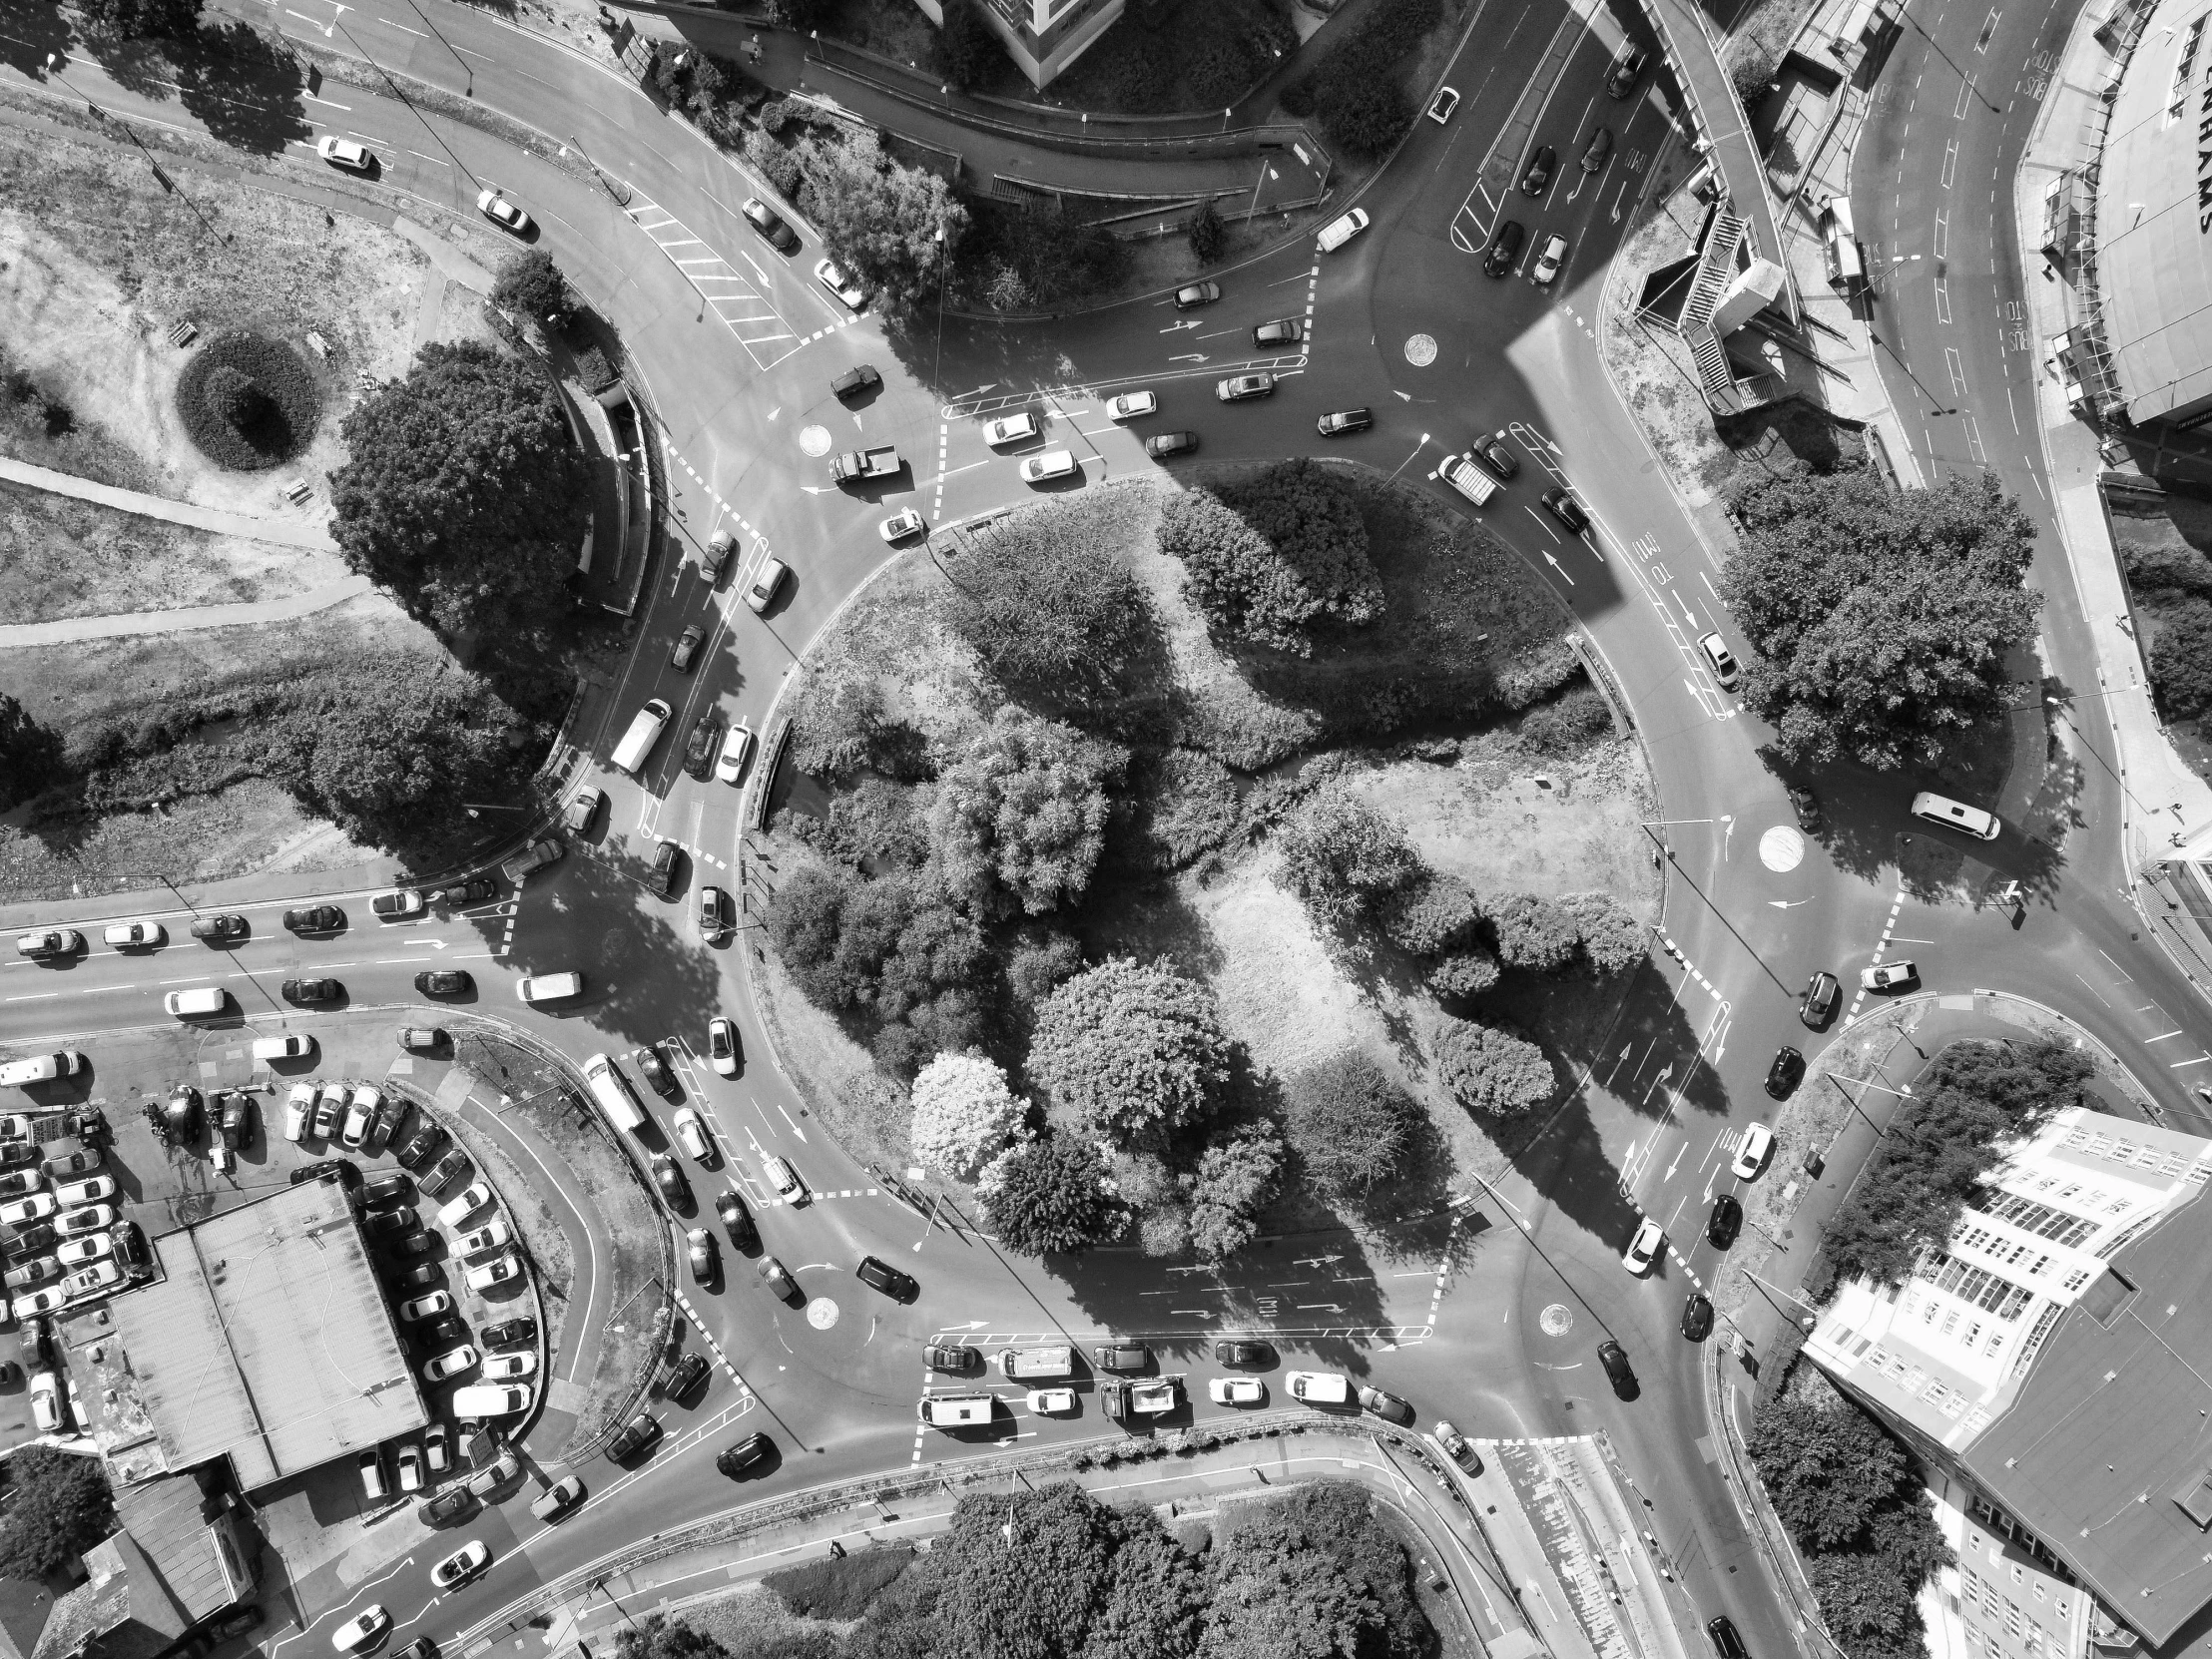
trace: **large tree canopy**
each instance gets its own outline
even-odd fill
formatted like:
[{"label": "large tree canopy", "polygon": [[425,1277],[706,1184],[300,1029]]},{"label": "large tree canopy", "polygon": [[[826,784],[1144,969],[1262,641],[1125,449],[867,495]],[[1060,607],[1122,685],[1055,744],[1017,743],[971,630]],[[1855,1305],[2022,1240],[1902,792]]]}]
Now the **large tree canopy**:
[{"label": "large tree canopy", "polygon": [[1107,1188],[1107,1168],[1092,1145],[1072,1136],[1054,1135],[1018,1144],[988,1165],[980,1184],[990,1221],[1006,1248],[1023,1255],[1074,1254],[1120,1235],[1128,1219]]},{"label": "large tree canopy", "polygon": [[833,137],[809,139],[799,150],[809,212],[833,260],[869,290],[874,308],[895,319],[936,298],[944,273],[941,262],[951,259],[970,219],[944,180],[929,172],[900,165],[883,148],[878,136],[840,133]]},{"label": "large tree canopy", "polygon": [[1121,750],[1010,705],[998,708],[991,723],[941,777],[929,818],[930,838],[947,893],[982,917],[996,916],[1014,905],[1036,915],[1082,894],[1103,847],[1108,809],[1102,784],[1125,764]]},{"label": "large tree canopy", "polygon": [[1061,983],[1039,1008],[1028,1059],[1029,1074],[1090,1133],[1125,1144],[1155,1139],[1212,1115],[1229,1072],[1229,1046],[1210,991],[1164,964],[1113,957]]},{"label": "large tree canopy", "polygon": [[1164,505],[1157,534],[1159,549],[1184,565],[1186,594],[1219,634],[1299,656],[1311,656],[1317,638],[1332,628],[1365,626],[1382,613],[1383,593],[1368,552],[1368,533],[1354,500],[1320,468],[1303,459],[1284,463],[1250,479],[1172,495]]},{"label": "large tree canopy", "polygon": [[412,613],[448,633],[499,625],[531,625],[568,603],[563,581],[572,570],[583,532],[584,474],[557,400],[539,371],[478,342],[426,344],[406,378],[381,384],[346,416],[341,429],[351,459],[332,474],[333,533],[350,567],[391,590]]},{"label": "large tree canopy", "polygon": [[109,1535],[114,1525],[113,1496],[102,1460],[34,1445],[14,1452],[7,1462],[16,1494],[0,1527],[0,1575],[14,1579],[37,1580],[65,1565],[69,1559]]},{"label": "large tree canopy", "polygon": [[1722,597],[1758,654],[1744,672],[1745,705],[1776,725],[1778,749],[1792,762],[1822,765],[1841,756],[1884,771],[1934,764],[1965,730],[2002,712],[2006,652],[2033,639],[2040,598],[2022,587],[2032,555],[2032,526],[1992,475],[1952,476],[1930,488],[1892,492],[1871,469],[1829,476],[1801,475],[1763,480],[1736,501],[1743,538],[1723,577]]}]

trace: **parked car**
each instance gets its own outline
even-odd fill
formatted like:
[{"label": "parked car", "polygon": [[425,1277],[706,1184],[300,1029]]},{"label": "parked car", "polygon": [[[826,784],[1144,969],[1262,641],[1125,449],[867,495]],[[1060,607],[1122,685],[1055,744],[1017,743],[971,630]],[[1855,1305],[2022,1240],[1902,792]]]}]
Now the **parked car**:
[{"label": "parked car", "polygon": [[402,1494],[420,1491],[424,1482],[424,1469],[421,1449],[409,1441],[396,1449],[394,1462],[398,1488]]},{"label": "parked car", "polygon": [[449,1314],[453,1306],[451,1295],[442,1289],[426,1295],[403,1302],[397,1310],[401,1323],[415,1323]]},{"label": "parked car", "polygon": [[488,1183],[477,1181],[470,1184],[459,1194],[441,1206],[437,1214],[438,1224],[443,1227],[458,1226],[477,1212],[493,1204],[495,1196]]},{"label": "parked car", "polygon": [[419,1504],[416,1511],[417,1518],[424,1524],[433,1527],[440,1527],[472,1511],[475,1506],[475,1499],[465,1486],[457,1486]]},{"label": "parked car", "polygon": [[459,1236],[454,1242],[454,1253],[464,1257],[481,1255],[502,1250],[513,1242],[514,1234],[503,1218],[494,1217],[482,1226]]},{"label": "parked car", "polygon": [[757,198],[748,198],[740,210],[748,222],[780,253],[789,255],[800,251],[801,241],[783,218]]},{"label": "parked car", "polygon": [[530,1317],[519,1317],[484,1327],[479,1333],[479,1343],[487,1349],[502,1348],[534,1343],[538,1334],[538,1323]]},{"label": "parked car", "polygon": [[94,1233],[71,1238],[61,1242],[53,1259],[65,1270],[81,1268],[110,1257],[114,1250],[113,1239],[107,1234]]},{"label": "parked car", "polygon": [[473,1346],[463,1344],[437,1355],[422,1366],[422,1375],[425,1381],[434,1383],[448,1380],[477,1365],[479,1356]]},{"label": "parked car", "polygon": [[536,1353],[525,1351],[485,1356],[481,1362],[479,1376],[486,1381],[509,1381],[535,1375],[538,1363]]},{"label": "parked car", "polygon": [[522,1280],[525,1271],[512,1251],[468,1268],[463,1277],[468,1288],[480,1294]]},{"label": "parked car", "polygon": [[444,1047],[447,1041],[447,1034],[442,1028],[430,1027],[402,1027],[396,1032],[399,1046],[412,1052],[436,1052]]}]

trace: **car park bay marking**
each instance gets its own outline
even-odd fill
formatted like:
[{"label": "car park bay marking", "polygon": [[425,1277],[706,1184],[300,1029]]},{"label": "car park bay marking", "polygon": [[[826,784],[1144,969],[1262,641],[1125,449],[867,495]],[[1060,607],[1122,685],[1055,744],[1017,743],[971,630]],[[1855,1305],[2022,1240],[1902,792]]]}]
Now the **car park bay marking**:
[{"label": "car park bay marking", "polygon": [[659,248],[761,369],[770,369],[830,329],[802,337],[761,287],[657,203],[635,193],[624,213]]}]

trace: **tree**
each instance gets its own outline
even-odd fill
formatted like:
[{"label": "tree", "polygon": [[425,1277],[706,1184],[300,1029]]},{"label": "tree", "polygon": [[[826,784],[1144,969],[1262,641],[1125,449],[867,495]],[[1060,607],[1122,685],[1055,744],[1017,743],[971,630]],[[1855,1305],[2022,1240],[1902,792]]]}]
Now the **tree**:
[{"label": "tree", "polygon": [[989,26],[975,0],[944,0],[941,24],[935,46],[936,63],[947,85],[963,93],[984,81],[1005,61],[1002,45]]},{"label": "tree", "polygon": [[426,344],[406,378],[381,384],[348,413],[340,428],[351,458],[332,474],[333,533],[349,566],[393,592],[412,614],[448,632],[539,623],[570,605],[565,586],[583,529],[584,473],[557,400],[536,370],[476,342]]},{"label": "tree", "polygon": [[1445,955],[1470,943],[1482,919],[1479,901],[1466,883],[1457,877],[1425,869],[1392,889],[1378,907],[1378,917],[1390,941],[1411,955],[1424,957]]},{"label": "tree", "polygon": [[1511,1116],[1541,1103],[1551,1095],[1556,1081],[1549,1061],[1537,1045],[1509,1030],[1466,1020],[1446,1019],[1434,1047],[1439,1080],[1465,1108],[1495,1116]]},{"label": "tree", "polygon": [[1420,1107],[1362,1051],[1348,1049],[1294,1075],[1285,1087],[1289,1141],[1298,1152],[1315,1187],[1331,1202],[1361,1201],[1397,1176],[1421,1119]]},{"label": "tree", "polygon": [[97,32],[119,39],[158,37],[185,38],[199,30],[202,0],[86,0],[80,9]]},{"label": "tree", "polygon": [[65,1566],[75,1556],[113,1533],[115,1520],[112,1491],[101,1459],[33,1445],[14,1451],[7,1462],[16,1493],[0,1531],[0,1577],[36,1580]]},{"label": "tree", "polygon": [[1908,1472],[1903,1450],[1866,1414],[1845,1401],[1823,1410],[1794,1389],[1775,1394],[1756,1414],[1748,1449],[1777,1514],[1796,1539],[1827,1549],[1858,1538],[1868,1525],[1876,1505],[1891,1496]]},{"label": "tree", "polygon": [[1187,1197],[1192,1247],[1202,1259],[1219,1264],[1240,1249],[1257,1233],[1259,1214],[1278,1191],[1283,1153],[1282,1137],[1273,1124],[1261,1119],[1214,1138],[1202,1153],[1195,1168],[1179,1181]]},{"label": "tree", "polygon": [[1114,1513],[1073,1482],[1059,1481],[1016,1494],[966,1497],[956,1503],[949,1528],[930,1552],[950,1551],[938,1565],[942,1586],[934,1617],[940,1634],[957,1637],[964,1652],[985,1659],[1079,1654],[1093,1609],[1106,1599],[1112,1579],[1112,1558],[1120,1533]]},{"label": "tree", "polygon": [[2004,655],[2034,638],[2040,597],[2022,587],[2034,546],[2032,527],[1992,474],[1950,477],[1933,487],[1892,493],[1872,469],[1828,476],[1796,475],[1761,480],[1734,504],[1744,533],[1720,589],[1757,655],[1744,672],[1744,705],[1777,726],[1776,749],[1792,764],[1824,764],[1842,755],[1882,772],[1935,765],[1962,733],[2004,711]]},{"label": "tree", "polygon": [[1080,704],[1118,693],[1125,672],[1151,647],[1158,627],[1145,591],[1106,534],[1095,506],[1054,499],[989,527],[961,557],[943,608],[946,619],[1000,681],[1024,693],[1062,704]]},{"label": "tree", "polygon": [[1212,195],[1201,198],[1187,229],[1188,242],[1193,255],[1203,265],[1209,265],[1219,260],[1226,249],[1227,229]]},{"label": "tree", "polygon": [[1198,1566],[1148,1507],[1117,1512],[1119,1535],[1104,1596],[1094,1610],[1079,1659],[1191,1659],[1196,1651],[1208,1586]]},{"label": "tree", "polygon": [[879,313],[898,318],[919,308],[939,293],[945,262],[953,258],[970,219],[943,178],[898,164],[883,148],[878,135],[840,133],[807,139],[798,150],[810,211],[831,258],[869,291]]},{"label": "tree", "polygon": [[852,988],[836,968],[835,959],[845,901],[854,883],[840,872],[808,865],[798,868],[778,886],[769,901],[766,922],[779,959],[813,1001],[828,1009],[846,1007],[854,1000]]},{"label": "tree", "polygon": [[1210,990],[1164,965],[1115,956],[1061,983],[1039,1008],[1027,1060],[1028,1071],[1054,1101],[1094,1135],[1125,1143],[1146,1143],[1211,1116],[1228,1073],[1230,1050]]},{"label": "tree", "polygon": [[2157,615],[2155,636],[2150,653],[2150,669],[2160,706],[2169,718],[2178,720],[2199,717],[2212,707],[2212,603],[2192,596]]},{"label": "tree", "polygon": [[494,305],[553,329],[564,328],[577,311],[576,299],[549,253],[541,249],[528,249],[510,256],[498,269],[490,297]]},{"label": "tree", "polygon": [[52,728],[40,724],[14,697],[0,694],[0,811],[34,797],[67,775],[64,739]]},{"label": "tree", "polygon": [[946,892],[981,917],[1003,913],[1009,897],[1033,916],[1081,896],[1102,849],[1109,811],[1102,784],[1126,762],[1118,748],[1011,705],[1002,705],[960,759],[941,775],[929,819],[930,838]]},{"label": "tree", "polygon": [[988,1165],[981,1183],[987,1213],[1004,1247],[1022,1255],[1075,1254],[1120,1235],[1127,1218],[1107,1188],[1107,1169],[1094,1147],[1076,1138],[1056,1134],[1018,1144]]},{"label": "tree", "polygon": [[1494,987],[1500,976],[1499,962],[1486,948],[1475,945],[1442,957],[1429,971],[1426,981],[1430,989],[1440,997],[1465,999],[1480,995]]},{"label": "tree", "polygon": [[1372,907],[1421,878],[1424,872],[1399,824],[1337,783],[1316,792],[1276,834],[1281,859],[1279,882],[1307,905],[1316,920],[1327,926],[1346,927],[1363,918]]},{"label": "tree", "polygon": [[1505,966],[1537,973],[1557,973],[1571,964],[1582,941],[1578,917],[1554,900],[1529,894],[1514,894],[1492,901],[1488,914],[1495,933],[1499,959]]},{"label": "tree", "polygon": [[1411,125],[1414,115],[1403,89],[1394,77],[1359,83],[1323,112],[1325,130],[1346,149],[1368,160],[1382,157],[1400,141]]},{"label": "tree", "polygon": [[1213,1591],[1201,1651],[1209,1659],[1276,1659],[1276,1655],[1318,1659],[1357,1654],[1366,1659],[1425,1659],[1438,1641],[1413,1595],[1404,1549],[1378,1519],[1365,1489],[1346,1481],[1321,1479],[1284,1497],[1238,1506],[1234,1520],[1213,1551]]},{"label": "tree", "polygon": [[989,1059],[973,1054],[942,1053],[921,1068],[911,1088],[912,1118],[909,1139],[920,1162],[958,1180],[973,1181],[984,1167],[1021,1130],[1026,1107],[1010,1093],[1003,1070]]},{"label": "tree", "polygon": [[1070,935],[1054,931],[1040,931],[1021,936],[1008,953],[1004,970],[1008,988],[1022,1007],[1033,1007],[1045,999],[1060,984],[1082,970],[1084,963],[1080,944]]},{"label": "tree", "polygon": [[1167,500],[1156,533],[1161,551],[1183,562],[1186,594],[1215,630],[1255,645],[1303,657],[1312,656],[1316,637],[1331,629],[1363,627],[1382,614],[1382,592],[1368,553],[1368,534],[1355,501],[1318,466],[1304,459],[1279,464],[1245,481],[1184,492]]},{"label": "tree", "polygon": [[1590,969],[1601,976],[1623,971],[1644,959],[1648,929],[1615,896],[1598,890],[1566,894],[1557,901],[1558,907],[1575,920],[1582,957]]}]

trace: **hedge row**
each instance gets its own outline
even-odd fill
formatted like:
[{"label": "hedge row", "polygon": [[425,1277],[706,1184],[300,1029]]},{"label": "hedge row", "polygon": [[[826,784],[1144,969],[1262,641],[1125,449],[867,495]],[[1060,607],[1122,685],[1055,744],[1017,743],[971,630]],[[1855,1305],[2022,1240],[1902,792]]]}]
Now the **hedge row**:
[{"label": "hedge row", "polygon": [[191,439],[209,458],[230,469],[248,471],[268,469],[297,453],[311,439],[320,416],[321,395],[310,367],[290,346],[273,337],[244,331],[228,331],[211,337],[185,366],[176,389],[179,412]]},{"label": "hedge row", "polygon": [[1442,0],[1382,0],[1356,32],[1327,54],[1311,73],[1284,90],[1283,107],[1296,116],[1318,115],[1328,135],[1347,150],[1364,157],[1379,157],[1392,148],[1407,130],[1414,115],[1402,82],[1406,64],[1442,17]]}]

